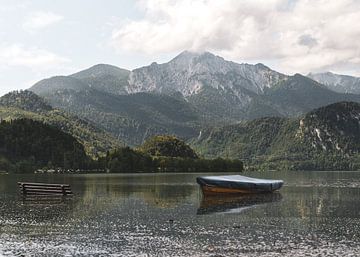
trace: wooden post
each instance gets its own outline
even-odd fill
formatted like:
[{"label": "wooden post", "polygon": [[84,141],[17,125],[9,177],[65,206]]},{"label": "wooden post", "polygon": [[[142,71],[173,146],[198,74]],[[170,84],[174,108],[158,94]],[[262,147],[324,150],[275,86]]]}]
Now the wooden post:
[{"label": "wooden post", "polygon": [[22,184],[21,182],[22,192],[25,196],[27,192],[26,193],[26,188],[23,182]]},{"label": "wooden post", "polygon": [[66,195],[66,191],[64,185],[61,185],[62,192],[64,196]]}]

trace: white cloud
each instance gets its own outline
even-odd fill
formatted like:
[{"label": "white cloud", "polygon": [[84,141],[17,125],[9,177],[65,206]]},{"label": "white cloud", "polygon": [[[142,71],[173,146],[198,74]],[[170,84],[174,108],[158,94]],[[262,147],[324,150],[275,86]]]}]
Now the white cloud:
[{"label": "white cloud", "polygon": [[14,66],[30,68],[36,70],[49,70],[62,64],[69,62],[69,59],[60,56],[56,54],[43,49],[35,48],[26,48],[21,45],[13,44],[11,45],[0,45],[0,67],[7,67]]},{"label": "white cloud", "polygon": [[50,12],[45,12],[39,11],[41,12],[35,12],[26,17],[24,24],[23,22],[23,27],[25,30],[30,32],[45,28],[50,26],[63,20],[64,18],[63,16]]},{"label": "white cloud", "polygon": [[27,8],[29,3],[24,1],[25,2],[18,3],[14,3],[14,1],[8,1],[6,4],[6,2],[1,4],[0,7],[0,12],[9,12],[16,11]]},{"label": "white cloud", "polygon": [[360,1],[356,0],[224,0],[139,0],[138,5],[144,13],[144,17],[139,20],[131,20],[124,22],[114,29],[111,41],[112,45],[119,51],[130,51],[151,54],[178,52],[186,49],[202,51],[212,51],[227,58],[240,61],[263,60],[278,64],[278,68],[285,72],[302,72],[343,69],[344,65],[349,69],[354,69],[360,65]]}]

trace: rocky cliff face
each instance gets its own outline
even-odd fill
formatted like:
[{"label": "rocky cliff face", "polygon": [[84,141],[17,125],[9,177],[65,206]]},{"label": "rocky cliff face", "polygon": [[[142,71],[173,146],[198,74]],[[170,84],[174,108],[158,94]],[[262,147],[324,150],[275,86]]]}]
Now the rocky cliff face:
[{"label": "rocky cliff face", "polygon": [[327,73],[311,73],[307,76],[314,80],[326,86],[330,89],[337,92],[343,93],[347,93],[360,94],[360,78],[351,76],[335,74],[330,72],[325,72]]},{"label": "rocky cliff face", "polygon": [[273,70],[261,64],[254,65],[246,64],[239,64],[225,60],[221,57],[212,54],[208,52],[202,54],[185,51],[167,63],[161,64],[154,63],[148,66],[133,70],[130,74],[128,90],[129,93],[142,92],[157,92],[161,93],[180,92],[186,97],[199,93],[205,87],[211,87],[218,90],[227,91],[237,96],[241,99],[243,94],[244,89],[257,94],[263,93],[265,88],[269,88],[288,78],[286,76]]}]

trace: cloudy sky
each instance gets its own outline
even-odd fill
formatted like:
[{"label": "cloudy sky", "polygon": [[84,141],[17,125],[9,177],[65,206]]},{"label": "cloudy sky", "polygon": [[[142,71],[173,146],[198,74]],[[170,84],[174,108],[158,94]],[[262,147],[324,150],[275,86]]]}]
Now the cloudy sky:
[{"label": "cloudy sky", "polygon": [[360,0],[160,0],[50,0],[0,0],[0,95],[12,90],[27,88],[40,79],[55,75],[67,75],[98,63],[108,63],[124,68],[131,69],[149,64],[154,61],[159,63],[167,61],[183,50],[210,51],[232,61],[254,63],[261,62],[272,68],[287,74],[330,71],[360,76]]}]

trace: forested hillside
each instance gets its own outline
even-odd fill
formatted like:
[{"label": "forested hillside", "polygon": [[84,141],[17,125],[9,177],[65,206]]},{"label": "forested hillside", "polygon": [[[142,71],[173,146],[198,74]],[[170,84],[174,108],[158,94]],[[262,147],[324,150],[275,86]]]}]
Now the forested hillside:
[{"label": "forested hillside", "polygon": [[46,123],[74,136],[80,143],[84,145],[86,152],[91,156],[95,157],[103,155],[110,149],[122,146],[119,140],[115,139],[114,137],[91,124],[91,122],[80,119],[73,115],[57,109],[54,109],[40,97],[30,91],[14,91],[0,98],[0,118],[4,120],[11,120],[25,118],[34,120]]},{"label": "forested hillside", "polygon": [[359,139],[360,131],[360,103],[342,102],[323,107],[310,112],[298,119],[272,118],[264,118],[240,123],[235,125],[213,128],[202,131],[201,136],[192,141],[192,145],[203,157],[214,157],[218,156],[241,159],[250,167],[269,169],[287,169],[342,170],[349,170],[360,169],[360,143]]},{"label": "forested hillside", "polygon": [[55,128],[29,119],[19,119],[11,121],[1,121],[0,126],[0,170],[19,172],[33,172],[38,168],[56,168],[60,167],[64,169],[83,169],[87,167],[90,160],[86,155],[83,146],[74,138],[70,135],[66,134]]},{"label": "forested hillside", "polygon": [[239,160],[235,160],[220,158],[211,159],[199,158],[196,152],[188,145],[183,141],[173,136],[161,135],[150,138],[142,145],[137,149],[132,149],[128,147],[116,149],[108,153],[107,156],[99,160],[100,167],[105,167],[110,172],[243,172],[243,162]]},{"label": "forested hillside", "polygon": [[116,95],[96,90],[90,88],[84,91],[79,92],[70,89],[64,90],[60,90],[44,96],[47,99],[56,107],[69,113],[72,113],[83,119],[89,120],[99,128],[110,133],[115,137],[120,139],[130,146],[139,145],[143,143],[145,139],[157,134],[174,134],[182,138],[190,138],[198,134],[198,129],[201,118],[194,107],[188,104],[183,97],[174,95],[172,96],[149,93],[140,93],[128,95]]}]

